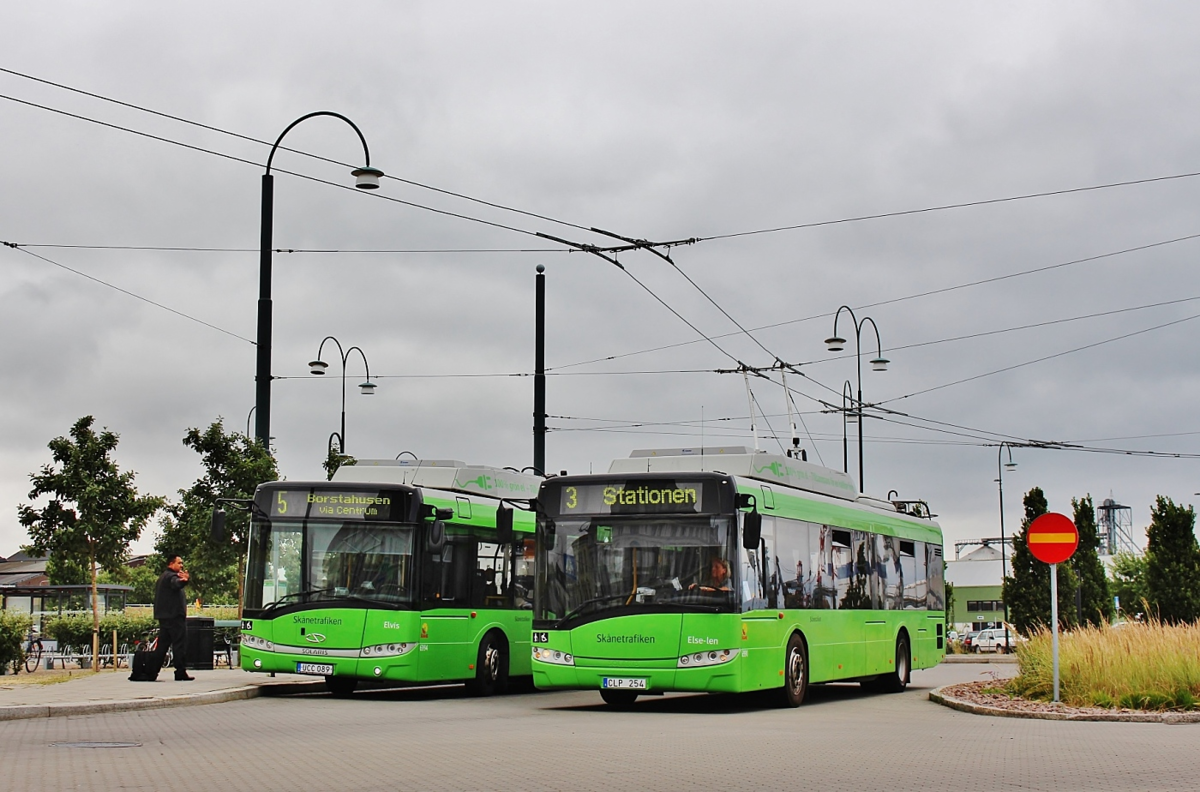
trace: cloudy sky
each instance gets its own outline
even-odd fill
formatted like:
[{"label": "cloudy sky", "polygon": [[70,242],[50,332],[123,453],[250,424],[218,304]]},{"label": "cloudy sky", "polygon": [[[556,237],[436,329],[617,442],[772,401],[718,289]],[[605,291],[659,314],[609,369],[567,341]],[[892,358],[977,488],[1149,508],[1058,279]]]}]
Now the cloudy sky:
[{"label": "cloudy sky", "polygon": [[[315,479],[341,411],[341,363],[321,381],[306,368],[326,335],[364,350],[378,393],[366,399],[354,387],[366,375],[356,354],[347,365],[347,452],[362,457],[422,456],[519,467],[531,464],[534,267],[547,268],[549,468],[596,473],[634,448],[753,444],[744,377],[717,371],[790,362],[804,374],[789,377],[809,459],[842,468],[842,385],[857,381],[852,323],[843,311],[837,331],[851,343],[841,356],[824,350],[839,305],[875,322],[889,371],[870,371],[877,340],[870,322],[862,328],[863,399],[873,405],[865,436],[865,491],[928,500],[952,543],[998,534],[997,443],[1018,443],[1005,479],[1008,527],[1019,524],[1021,492],[1041,485],[1055,511],[1087,493],[1129,505],[1139,536],[1159,493],[1189,504],[1200,487],[1197,253],[1200,249],[1199,6],[1188,2],[930,3],[664,2],[256,3],[42,2],[6,7],[0,27],[0,242],[0,291],[0,556],[26,539],[15,517],[51,441],[87,413],[122,436],[115,458],[144,491],[172,496],[201,472],[182,435],[217,419],[244,432],[254,397],[260,186],[270,143],[296,118],[321,109],[347,115],[366,135],[372,163],[390,176],[376,194],[350,189],[363,148],[349,125],[325,116],[295,126],[275,157],[274,248],[274,295],[272,436],[285,477]],[[761,448],[790,444],[785,395],[776,373],[751,380]],[[673,265],[647,251],[622,252],[614,264],[536,235],[541,233],[582,244],[615,244],[592,228],[656,242],[699,240],[668,249]],[[1076,450],[1019,447],[1029,442],[1076,444]]]}]

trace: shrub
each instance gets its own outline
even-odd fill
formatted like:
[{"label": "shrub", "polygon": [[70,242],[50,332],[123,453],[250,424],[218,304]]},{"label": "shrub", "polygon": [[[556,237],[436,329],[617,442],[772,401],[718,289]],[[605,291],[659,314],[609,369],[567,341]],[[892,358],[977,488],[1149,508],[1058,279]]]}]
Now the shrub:
[{"label": "shrub", "polygon": [[[1172,625],[1152,620],[1144,623],[1125,623],[1114,629],[1107,626],[1082,628],[1060,636],[1060,699],[1070,706],[1097,706],[1160,710],[1194,710],[1200,691],[1200,624]],[[1019,673],[1006,686],[1011,693],[1030,699],[1051,700],[1053,691],[1051,632],[1043,628],[1017,650]]]},{"label": "shrub", "polygon": [[0,669],[11,669],[15,671],[18,664],[24,661],[24,645],[31,626],[31,619],[28,615],[4,610],[0,612]]}]

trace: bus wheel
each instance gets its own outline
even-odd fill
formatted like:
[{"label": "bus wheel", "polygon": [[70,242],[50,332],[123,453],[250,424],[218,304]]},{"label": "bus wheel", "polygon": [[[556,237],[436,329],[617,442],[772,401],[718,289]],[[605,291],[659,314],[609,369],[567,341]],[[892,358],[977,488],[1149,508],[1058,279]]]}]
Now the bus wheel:
[{"label": "bus wheel", "polygon": [[606,704],[615,709],[622,710],[628,710],[632,708],[638,696],[636,692],[627,690],[601,689],[600,692],[601,697]]},{"label": "bus wheel", "polygon": [[907,635],[901,634],[898,638],[896,643],[894,671],[879,678],[879,689],[885,692],[893,693],[904,691],[909,681],[910,665],[910,651]]},{"label": "bus wheel", "polygon": [[350,696],[357,687],[358,679],[347,677],[327,676],[325,678],[326,689],[334,696],[342,698]]},{"label": "bus wheel", "polygon": [[475,678],[467,682],[468,691],[474,696],[489,696],[503,693],[507,689],[509,668],[506,644],[494,633],[488,633],[481,642],[477,658]]},{"label": "bus wheel", "polygon": [[780,706],[789,707],[797,707],[803,702],[807,690],[809,674],[807,653],[805,645],[799,635],[793,634],[789,640],[785,654],[784,673],[784,685],[779,693],[778,702]]}]

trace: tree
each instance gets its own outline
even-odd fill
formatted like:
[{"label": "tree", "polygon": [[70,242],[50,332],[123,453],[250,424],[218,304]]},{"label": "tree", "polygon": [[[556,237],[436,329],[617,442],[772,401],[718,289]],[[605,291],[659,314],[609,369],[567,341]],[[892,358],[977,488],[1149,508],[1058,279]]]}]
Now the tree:
[{"label": "tree", "polygon": [[340,467],[354,465],[357,461],[355,457],[346,455],[335,449],[331,442],[328,450],[326,459],[323,463],[323,467],[327,474],[327,480],[332,480],[333,476]]},{"label": "tree", "polygon": [[189,429],[182,442],[201,456],[204,473],[189,489],[180,491],[180,502],[172,505],[160,523],[162,530],[155,549],[162,557],[174,552],[185,556],[192,579],[188,586],[199,598],[236,600],[240,608],[243,597],[244,566],[249,532],[249,510],[229,508],[224,542],[215,543],[210,540],[211,515],[219,499],[252,499],[258,484],[278,479],[276,463],[270,452],[245,434],[224,431],[223,420],[219,418],[204,431]]},{"label": "tree", "polygon": [[101,583],[107,583],[131,586],[133,590],[129,594],[129,602],[140,604],[148,604],[153,602],[155,586],[165,564],[164,560],[155,554],[145,558],[145,564],[135,567],[123,566],[119,569],[112,572],[103,572],[99,578]]},{"label": "tree", "polygon": [[97,435],[93,430],[94,417],[86,416],[76,421],[70,432],[71,438],[57,437],[48,444],[54,461],[30,476],[33,486],[28,496],[32,501],[49,495],[49,502],[39,510],[25,504],[18,507],[19,521],[28,530],[31,541],[24,549],[31,554],[48,555],[65,570],[74,564],[89,571],[93,617],[93,670],[99,669],[99,628],[100,620],[97,578],[100,567],[111,572],[123,565],[130,543],[137,539],[148,520],[163,504],[163,498],[139,494],[133,484],[134,472],[121,473],[110,455],[118,445],[118,435],[106,429]]},{"label": "tree", "polygon": [[[1002,596],[1008,607],[1010,621],[1021,634],[1028,634],[1041,627],[1051,625],[1050,584],[1050,565],[1037,560],[1028,549],[1026,538],[1029,525],[1049,509],[1042,489],[1035,487],[1024,496],[1025,517],[1020,532],[1013,537],[1013,553],[1011,559],[1011,576],[1003,578]],[[1072,626],[1075,622],[1074,596],[1076,580],[1069,564],[1057,564],[1059,622],[1061,626]]]},{"label": "tree", "polygon": [[1195,515],[1191,506],[1184,508],[1173,503],[1170,498],[1159,496],[1152,511],[1152,518],[1148,533],[1146,576],[1147,597],[1160,619],[1171,624],[1190,622],[1200,619],[1200,550],[1195,533]]},{"label": "tree", "polygon": [[1078,615],[1082,623],[1097,626],[1110,623],[1113,615],[1113,605],[1104,568],[1099,558],[1100,539],[1097,530],[1093,502],[1090,494],[1081,499],[1072,499],[1073,521],[1079,533],[1079,544],[1069,563],[1078,581],[1079,601]]},{"label": "tree", "polygon": [[1146,614],[1146,605],[1149,595],[1146,585],[1146,572],[1147,560],[1145,555],[1125,551],[1115,554],[1109,584],[1112,595],[1118,599],[1121,612],[1135,618],[1144,618]]}]

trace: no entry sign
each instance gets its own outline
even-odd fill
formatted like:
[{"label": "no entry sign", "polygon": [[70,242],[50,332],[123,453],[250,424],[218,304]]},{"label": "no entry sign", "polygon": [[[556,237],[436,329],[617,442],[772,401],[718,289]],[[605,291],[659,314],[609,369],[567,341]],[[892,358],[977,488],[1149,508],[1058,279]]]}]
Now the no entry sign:
[{"label": "no entry sign", "polygon": [[1078,532],[1072,521],[1064,515],[1057,513],[1046,513],[1036,518],[1029,526],[1026,537],[1027,545],[1036,559],[1048,564],[1056,564],[1065,561],[1071,557],[1077,548],[1079,539]]}]

